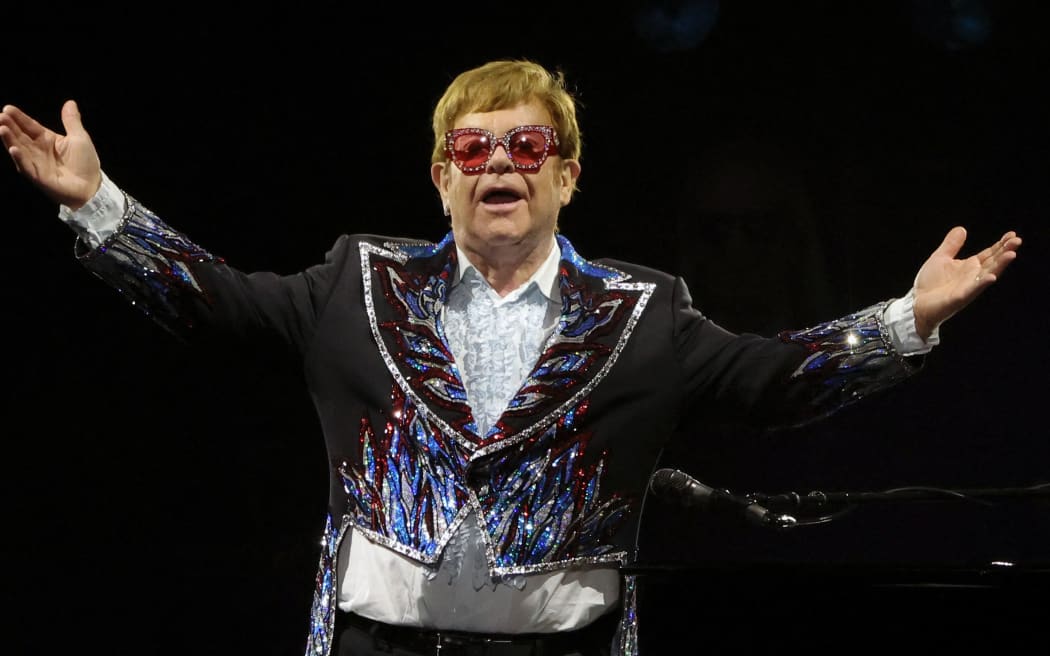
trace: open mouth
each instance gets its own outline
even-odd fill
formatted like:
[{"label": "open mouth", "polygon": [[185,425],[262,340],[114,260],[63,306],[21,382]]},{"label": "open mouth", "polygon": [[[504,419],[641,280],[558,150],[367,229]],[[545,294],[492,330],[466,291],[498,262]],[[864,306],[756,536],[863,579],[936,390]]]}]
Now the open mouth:
[{"label": "open mouth", "polygon": [[521,199],[521,195],[511,190],[503,189],[497,189],[486,192],[482,198],[482,202],[488,204],[507,204],[515,202]]}]

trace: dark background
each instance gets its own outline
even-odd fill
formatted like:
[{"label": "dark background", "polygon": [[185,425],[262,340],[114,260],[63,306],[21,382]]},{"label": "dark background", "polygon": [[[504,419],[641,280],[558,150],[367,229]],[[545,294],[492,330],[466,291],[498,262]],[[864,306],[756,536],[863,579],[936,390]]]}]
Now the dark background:
[{"label": "dark background", "polygon": [[[429,179],[430,109],[454,74],[495,57],[527,57],[564,70],[580,101],[584,142],[582,190],[562,215],[561,228],[584,256],[633,260],[686,275],[698,307],[730,329],[763,333],[815,323],[906,292],[918,267],[953,224],[969,228],[968,255],[1014,228],[1026,239],[1018,260],[992,289],[948,324],[922,375],[814,427],[759,435],[694,419],[669,447],[665,463],[733,492],[879,491],[911,486],[974,490],[1026,487],[1050,481],[1045,413],[1048,327],[1046,25],[1032,3],[969,0],[953,2],[631,2],[594,7],[546,5],[366,8],[341,3],[253,6],[227,13],[179,9],[5,11],[0,102],[18,105],[55,129],[63,100],[76,98],[108,175],[172,224],[240,268],[292,272],[318,261],[340,232],[373,232],[439,239],[447,228]],[[3,652],[49,654],[86,649],[140,654],[299,653],[303,646],[326,495],[324,449],[306,393],[261,360],[230,368],[174,343],[73,261],[71,232],[55,218],[56,207],[9,169],[0,178],[6,236],[7,417],[4,443]],[[836,521],[782,533],[745,525],[738,518],[648,505],[640,563],[676,566],[667,574],[643,569],[643,644],[744,651],[782,645],[850,651],[879,638],[887,644],[962,645],[981,639],[1030,648],[1040,637],[1050,540],[1046,500],[1013,499],[864,505]]]}]

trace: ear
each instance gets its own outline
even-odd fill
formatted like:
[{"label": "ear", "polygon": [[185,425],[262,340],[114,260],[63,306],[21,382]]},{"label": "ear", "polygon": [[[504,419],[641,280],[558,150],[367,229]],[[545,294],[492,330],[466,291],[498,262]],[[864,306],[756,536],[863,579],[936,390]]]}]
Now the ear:
[{"label": "ear", "polygon": [[568,205],[571,200],[576,184],[581,172],[581,166],[578,160],[563,160],[560,178],[560,199],[562,207]]},{"label": "ear", "polygon": [[447,196],[449,181],[449,177],[447,173],[447,168],[448,164],[444,162],[433,163],[431,169],[431,177],[434,185],[442,199],[443,203],[447,205]]},{"label": "ear", "polygon": [[447,162],[432,163],[431,172],[432,181],[440,196],[443,210],[443,214],[447,217],[451,215],[450,202],[448,198],[448,188],[450,183],[450,179]]}]

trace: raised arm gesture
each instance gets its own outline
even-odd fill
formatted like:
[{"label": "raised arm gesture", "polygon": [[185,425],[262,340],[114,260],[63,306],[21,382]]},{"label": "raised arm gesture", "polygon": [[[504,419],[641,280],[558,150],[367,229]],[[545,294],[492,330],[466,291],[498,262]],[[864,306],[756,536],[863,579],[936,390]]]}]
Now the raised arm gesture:
[{"label": "raised arm gesture", "polygon": [[929,337],[934,328],[965,307],[994,282],[1016,256],[1022,240],[1014,231],[1006,232],[998,241],[972,256],[965,258],[956,258],[967,238],[966,228],[958,226],[949,231],[940,245],[921,267],[914,284],[915,292],[914,314],[917,334],[925,340]]},{"label": "raised arm gesture", "polygon": [[62,107],[61,116],[66,135],[59,134],[45,127],[32,117],[13,105],[5,105],[0,113],[0,137],[17,170],[28,178],[55,202],[76,209],[92,198],[101,185],[102,177],[99,159],[92,141],[82,124],[78,107],[74,101],[68,99]]}]

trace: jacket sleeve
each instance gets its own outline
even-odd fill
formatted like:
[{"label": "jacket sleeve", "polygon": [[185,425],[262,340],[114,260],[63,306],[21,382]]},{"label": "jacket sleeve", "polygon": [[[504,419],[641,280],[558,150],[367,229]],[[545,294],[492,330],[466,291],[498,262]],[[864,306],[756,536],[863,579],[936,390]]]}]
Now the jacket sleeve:
[{"label": "jacket sleeve", "polygon": [[801,330],[785,331],[774,337],[730,333],[705,317],[695,308],[684,280],[677,278],[674,284],[672,308],[675,346],[683,383],[683,401],[690,409],[768,427],[798,426],[827,416],[850,404],[894,385],[916,373],[921,367],[921,358],[906,358],[896,351],[881,318],[887,302],[878,303],[846,316]]},{"label": "jacket sleeve", "polygon": [[75,256],[88,270],[114,288],[134,306],[182,341],[210,344],[222,343],[238,348],[259,342],[281,345],[292,353],[300,353],[306,349],[325,304],[335,270],[347,259],[343,256],[349,239],[344,235],[328,253],[324,262],[293,275],[280,275],[269,272],[246,273],[239,271],[166,224],[138,201],[125,194],[126,206],[119,230],[94,250],[78,239]]}]

